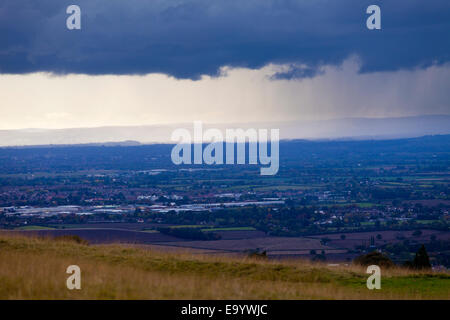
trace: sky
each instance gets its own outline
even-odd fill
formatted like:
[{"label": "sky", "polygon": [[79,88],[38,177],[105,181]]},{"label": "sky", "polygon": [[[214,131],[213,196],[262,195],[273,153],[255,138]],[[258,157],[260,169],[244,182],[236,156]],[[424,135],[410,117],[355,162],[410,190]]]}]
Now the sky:
[{"label": "sky", "polygon": [[[450,114],[450,2],[446,0],[427,2],[419,0],[377,1],[355,0],[238,0],[71,0],[2,0],[0,6],[0,129],[89,127],[115,125],[167,124],[194,121],[234,123],[238,122],[316,120],[351,117],[397,117],[430,114]],[[366,26],[366,7],[375,3],[381,7],[381,30],[368,30]],[[81,9],[81,30],[67,30],[66,25],[66,7],[76,3]]]}]

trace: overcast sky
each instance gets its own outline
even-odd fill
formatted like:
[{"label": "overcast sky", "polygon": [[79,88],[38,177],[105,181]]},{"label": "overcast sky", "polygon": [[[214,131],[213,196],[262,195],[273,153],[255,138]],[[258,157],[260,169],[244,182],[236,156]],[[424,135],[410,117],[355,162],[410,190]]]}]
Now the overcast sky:
[{"label": "overcast sky", "polygon": [[[347,117],[385,117],[430,114],[450,114],[450,2],[446,0],[427,2],[420,0],[373,1],[359,0],[326,1],[322,0],[126,0],[75,0],[70,2],[58,0],[1,0],[0,8],[0,129],[31,128],[50,128],[171,123],[201,120],[208,122],[234,122],[324,119]],[[66,7],[71,4],[80,5],[82,13],[82,30],[66,30]],[[381,6],[382,30],[366,29],[366,9],[371,3]]]}]

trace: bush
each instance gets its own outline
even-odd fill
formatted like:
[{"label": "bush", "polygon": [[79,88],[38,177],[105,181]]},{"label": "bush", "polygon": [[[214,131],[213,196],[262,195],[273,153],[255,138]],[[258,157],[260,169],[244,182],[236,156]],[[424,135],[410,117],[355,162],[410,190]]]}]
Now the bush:
[{"label": "bush", "polygon": [[52,239],[56,241],[74,242],[78,244],[88,245],[89,243],[88,241],[82,238],[77,235],[60,235],[62,236],[57,236]]},{"label": "bush", "polygon": [[321,254],[316,254],[312,257],[312,261],[317,262],[322,262],[326,261],[326,257],[324,251],[323,253],[323,250]]},{"label": "bush", "polygon": [[257,250],[249,250],[248,252],[248,256],[251,258],[263,259],[267,259],[267,254],[266,250],[262,251],[259,249],[255,249]]},{"label": "bush", "polygon": [[394,266],[394,264],[390,258],[377,251],[373,251],[365,255],[362,255],[354,259],[353,263],[365,266],[373,265],[377,265],[381,267],[389,267],[387,268]]}]

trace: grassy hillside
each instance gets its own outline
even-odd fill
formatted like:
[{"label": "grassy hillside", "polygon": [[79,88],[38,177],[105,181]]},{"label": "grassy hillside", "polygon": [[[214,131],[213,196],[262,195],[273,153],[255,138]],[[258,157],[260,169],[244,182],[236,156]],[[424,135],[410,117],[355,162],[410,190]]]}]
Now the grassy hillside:
[{"label": "grassy hillside", "polygon": [[[132,247],[123,245],[95,246],[77,243],[69,240],[26,238],[0,233],[0,299],[450,299],[450,274],[416,273],[402,269],[382,270],[382,289],[370,291],[366,287],[367,274],[364,269],[355,266],[329,267],[325,264],[313,264],[302,261],[270,261],[245,258],[237,258],[201,255],[186,252],[172,253],[163,253],[153,249]],[[65,272],[66,267],[73,264],[80,266],[82,273],[81,290],[68,290],[65,285],[68,276]]]}]

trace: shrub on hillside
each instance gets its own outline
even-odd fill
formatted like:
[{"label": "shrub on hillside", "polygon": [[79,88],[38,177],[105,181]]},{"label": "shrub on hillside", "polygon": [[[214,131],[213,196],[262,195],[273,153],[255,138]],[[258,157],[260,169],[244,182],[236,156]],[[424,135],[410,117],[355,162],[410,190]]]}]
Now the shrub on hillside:
[{"label": "shrub on hillside", "polygon": [[74,242],[79,244],[88,245],[89,243],[88,241],[82,238],[77,235],[60,235],[62,236],[57,236],[52,239],[58,241]]},{"label": "shrub on hillside", "polygon": [[356,257],[353,262],[360,265],[366,266],[373,265],[377,265],[381,267],[390,267],[394,266],[394,264],[390,258],[377,251],[374,251],[367,254]]},{"label": "shrub on hillside", "polygon": [[315,262],[322,262],[326,261],[326,257],[325,254],[321,253],[323,254],[317,254],[313,256],[311,260]]},{"label": "shrub on hillside", "polygon": [[247,253],[250,258],[265,259],[267,259],[267,254],[266,250],[262,250],[258,248],[253,250],[248,250]]}]

